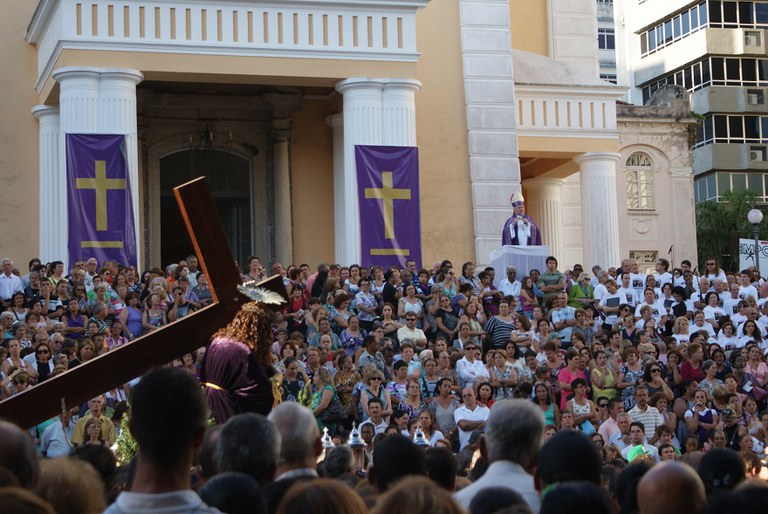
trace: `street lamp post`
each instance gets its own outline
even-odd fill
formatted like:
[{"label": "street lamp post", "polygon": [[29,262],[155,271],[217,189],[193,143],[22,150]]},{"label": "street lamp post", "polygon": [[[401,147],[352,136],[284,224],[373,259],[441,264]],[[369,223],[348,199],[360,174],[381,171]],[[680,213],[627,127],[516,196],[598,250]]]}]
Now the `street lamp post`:
[{"label": "street lamp post", "polygon": [[758,209],[753,209],[749,211],[747,218],[753,227],[754,245],[755,266],[759,274],[760,273],[759,254],[759,227],[763,219],[763,213]]}]

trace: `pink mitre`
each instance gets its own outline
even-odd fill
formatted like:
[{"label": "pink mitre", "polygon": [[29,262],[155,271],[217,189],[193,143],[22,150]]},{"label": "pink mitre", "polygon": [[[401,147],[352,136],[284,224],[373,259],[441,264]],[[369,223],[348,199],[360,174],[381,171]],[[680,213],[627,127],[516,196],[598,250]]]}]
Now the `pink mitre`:
[{"label": "pink mitre", "polygon": [[513,192],[510,198],[510,202],[513,207],[516,207],[524,204],[524,199],[522,193],[518,192]]}]

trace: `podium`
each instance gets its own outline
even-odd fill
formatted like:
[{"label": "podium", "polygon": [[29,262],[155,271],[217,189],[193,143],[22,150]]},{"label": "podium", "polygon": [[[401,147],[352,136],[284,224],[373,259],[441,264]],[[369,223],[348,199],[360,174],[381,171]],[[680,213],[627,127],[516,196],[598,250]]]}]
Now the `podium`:
[{"label": "podium", "polygon": [[540,246],[529,246],[525,247],[508,245],[502,247],[490,253],[490,265],[496,270],[494,284],[498,287],[498,283],[506,277],[506,268],[513,265],[517,270],[517,280],[522,282],[522,278],[527,275],[531,269],[537,269],[542,273],[546,272],[546,258],[550,255],[548,246],[544,245]]}]

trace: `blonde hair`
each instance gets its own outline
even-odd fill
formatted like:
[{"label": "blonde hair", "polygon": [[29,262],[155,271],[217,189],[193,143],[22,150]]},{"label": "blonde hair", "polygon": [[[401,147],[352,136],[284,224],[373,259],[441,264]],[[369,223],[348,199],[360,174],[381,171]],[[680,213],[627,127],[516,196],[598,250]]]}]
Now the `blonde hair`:
[{"label": "blonde hair", "polygon": [[92,465],[84,461],[71,458],[61,458],[40,461],[40,475],[36,489],[36,493],[43,499],[50,503],[58,514],[74,514],[102,512],[106,506],[104,498],[104,486],[98,474]]}]

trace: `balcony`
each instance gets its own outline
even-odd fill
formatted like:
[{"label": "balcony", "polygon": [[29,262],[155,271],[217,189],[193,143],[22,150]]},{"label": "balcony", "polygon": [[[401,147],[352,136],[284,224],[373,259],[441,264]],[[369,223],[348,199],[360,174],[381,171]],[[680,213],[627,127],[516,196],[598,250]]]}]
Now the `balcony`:
[{"label": "balcony", "polygon": [[614,85],[568,64],[543,56],[515,50],[514,55],[515,83],[519,136],[591,138],[617,138],[616,101],[625,93],[626,88]]},{"label": "balcony", "polygon": [[416,46],[416,15],[430,0],[331,0],[293,0],[265,2],[250,0],[227,0],[215,2],[201,2],[192,0],[41,0],[28,28],[27,40],[38,48],[38,90],[45,81],[63,49],[69,49],[295,58],[307,58],[415,62],[419,55]]}]

